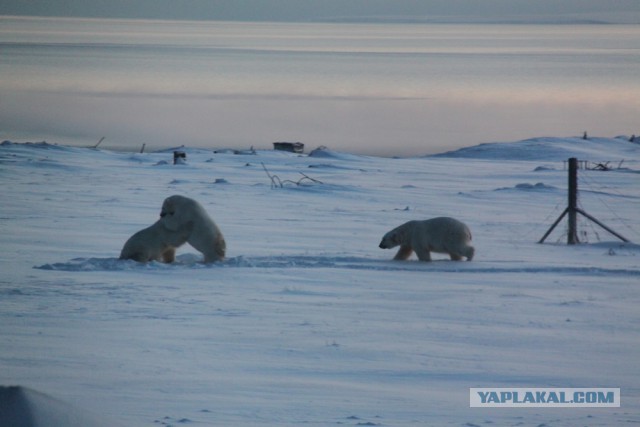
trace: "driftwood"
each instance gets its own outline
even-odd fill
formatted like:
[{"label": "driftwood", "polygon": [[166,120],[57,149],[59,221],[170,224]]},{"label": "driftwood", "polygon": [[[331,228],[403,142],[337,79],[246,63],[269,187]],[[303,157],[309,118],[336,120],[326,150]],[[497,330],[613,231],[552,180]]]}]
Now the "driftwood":
[{"label": "driftwood", "polygon": [[276,175],[271,174],[268,170],[266,166],[261,162],[262,167],[269,178],[271,182],[271,188],[283,188],[284,184],[288,183],[293,184],[299,186],[303,184],[307,180],[315,183],[322,184],[322,182],[307,175],[301,172],[298,172],[303,176],[298,181],[286,180],[282,180]]},{"label": "driftwood", "polygon": [[106,137],[102,136],[104,137],[101,137],[99,141],[92,147],[95,149],[97,149],[100,144],[104,141]]}]

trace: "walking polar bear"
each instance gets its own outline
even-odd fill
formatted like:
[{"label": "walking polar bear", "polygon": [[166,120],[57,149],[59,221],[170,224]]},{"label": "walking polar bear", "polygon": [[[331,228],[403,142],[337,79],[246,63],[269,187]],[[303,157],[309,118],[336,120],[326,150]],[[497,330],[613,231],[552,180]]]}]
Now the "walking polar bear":
[{"label": "walking polar bear", "polygon": [[201,205],[195,200],[179,195],[174,195],[164,200],[160,215],[160,219],[150,226],[137,232],[128,239],[121,251],[120,259],[131,259],[139,262],[158,261],[169,263],[175,261],[175,250],[186,242],[204,255],[204,263],[210,263],[224,259],[226,251],[226,244],[222,233]]},{"label": "walking polar bear", "polygon": [[469,244],[472,238],[469,228],[463,223],[451,217],[439,217],[421,221],[417,220],[407,222],[386,233],[378,246],[383,249],[389,249],[397,246],[401,246],[394,258],[396,260],[407,260],[414,251],[420,261],[431,261],[431,252],[447,253],[452,260],[460,261],[464,256],[471,262],[475,252],[474,247]]}]

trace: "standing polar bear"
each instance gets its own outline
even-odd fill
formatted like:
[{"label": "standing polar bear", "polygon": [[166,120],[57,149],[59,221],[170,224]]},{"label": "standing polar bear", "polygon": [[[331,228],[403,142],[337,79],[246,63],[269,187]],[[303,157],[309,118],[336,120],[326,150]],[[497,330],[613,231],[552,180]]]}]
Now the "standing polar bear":
[{"label": "standing polar bear", "polygon": [[401,246],[394,258],[396,260],[407,260],[414,250],[420,261],[431,261],[431,252],[447,253],[452,260],[460,261],[464,256],[470,262],[474,255],[474,247],[469,244],[472,238],[469,228],[463,223],[451,217],[439,217],[421,221],[417,220],[406,222],[385,234],[379,246],[383,249],[389,249],[397,246]]},{"label": "standing polar bear", "polygon": [[175,261],[175,250],[186,242],[203,254],[205,263],[210,263],[224,259],[226,249],[226,244],[222,233],[201,205],[195,200],[179,195],[174,195],[164,200],[160,215],[160,219],[151,226],[137,232],[127,240],[120,254],[120,259],[132,259],[139,262],[158,261],[169,263]]}]

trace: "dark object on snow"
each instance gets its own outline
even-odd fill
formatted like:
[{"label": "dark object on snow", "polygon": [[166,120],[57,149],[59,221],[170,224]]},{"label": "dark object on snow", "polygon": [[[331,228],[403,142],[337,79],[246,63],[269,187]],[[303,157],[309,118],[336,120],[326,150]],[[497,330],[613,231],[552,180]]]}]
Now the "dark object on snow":
[{"label": "dark object on snow", "polygon": [[184,164],[186,161],[186,153],[182,151],[174,151],[173,154],[173,164]]},{"label": "dark object on snow", "polygon": [[300,142],[273,142],[274,150],[280,151],[284,151],[296,153],[304,153],[304,144]]},{"label": "dark object on snow", "polygon": [[609,163],[611,162],[605,162],[601,163],[597,163],[595,167],[592,169],[604,171],[608,171],[610,170]]},{"label": "dark object on snow", "polygon": [[111,420],[103,419],[75,408],[65,402],[59,400],[42,393],[21,386],[0,387],[0,426],[21,427],[97,427],[118,426]]}]

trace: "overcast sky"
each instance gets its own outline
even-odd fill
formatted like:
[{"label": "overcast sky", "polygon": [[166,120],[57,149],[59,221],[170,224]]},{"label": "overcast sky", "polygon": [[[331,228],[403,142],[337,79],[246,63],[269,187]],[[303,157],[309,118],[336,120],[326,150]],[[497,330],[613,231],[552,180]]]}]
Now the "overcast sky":
[{"label": "overcast sky", "polygon": [[1,0],[0,5],[0,15],[22,15],[161,19],[187,19],[293,21],[360,20],[419,20],[470,21],[513,21],[578,20],[633,23],[640,23],[640,0],[89,0]]}]

